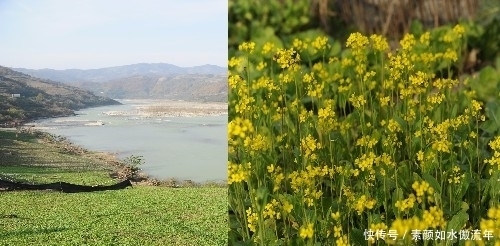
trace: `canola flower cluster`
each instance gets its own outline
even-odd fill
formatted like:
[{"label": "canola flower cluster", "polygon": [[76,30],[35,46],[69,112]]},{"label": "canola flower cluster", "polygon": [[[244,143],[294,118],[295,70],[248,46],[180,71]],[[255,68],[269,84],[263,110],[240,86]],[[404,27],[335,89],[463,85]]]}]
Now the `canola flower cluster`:
[{"label": "canola flower cluster", "polygon": [[493,150],[493,156],[489,159],[485,160],[485,163],[487,163],[491,165],[490,172],[491,173],[494,171],[500,171],[500,137],[496,137],[494,140],[489,143],[489,145]]},{"label": "canola flower cluster", "polygon": [[499,246],[500,244],[500,205],[495,206],[497,207],[493,207],[488,210],[486,219],[482,219],[480,223],[480,227],[481,231],[491,231],[496,240],[494,246]]},{"label": "canola flower cluster", "polygon": [[[228,136],[229,152],[228,177],[231,191],[238,192],[239,203],[246,206],[239,221],[242,231],[248,230],[254,233],[242,233],[243,239],[262,245],[352,245],[353,239],[352,226],[359,230],[396,230],[402,236],[404,231],[436,229],[445,230],[465,201],[471,215],[458,230],[465,226],[496,230],[500,208],[491,208],[487,214],[477,207],[483,206],[484,187],[463,184],[477,177],[486,180],[498,174],[500,169],[500,137],[493,139],[489,145],[493,151],[490,158],[478,150],[485,147],[478,133],[478,124],[486,120],[482,105],[472,92],[456,89],[463,84],[461,80],[450,77],[441,77],[435,72],[444,65],[449,68],[461,58],[465,28],[458,25],[438,34],[427,32],[420,35],[406,34],[399,43],[400,50],[391,50],[386,39],[379,35],[366,36],[354,32],[346,42],[347,53],[331,55],[332,40],[325,36],[291,40],[290,44],[267,42],[258,45],[249,41],[239,46],[240,56],[229,58],[229,111]],[[386,239],[385,244],[401,244],[402,237],[395,240]],[[498,199],[498,195],[490,194],[491,200]],[[490,172],[481,172],[486,166]]]}]

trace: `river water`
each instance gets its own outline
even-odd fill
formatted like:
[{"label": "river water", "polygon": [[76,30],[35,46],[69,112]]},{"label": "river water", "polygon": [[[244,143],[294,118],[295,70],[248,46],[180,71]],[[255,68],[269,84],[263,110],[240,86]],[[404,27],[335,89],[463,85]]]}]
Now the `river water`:
[{"label": "river water", "polygon": [[221,114],[197,116],[168,116],[141,115],[137,107],[144,107],[157,102],[149,100],[121,100],[122,105],[108,106],[86,109],[76,112],[77,116],[48,119],[35,122],[37,128],[55,134],[64,136],[74,143],[95,151],[112,152],[122,159],[131,155],[143,156],[145,164],[141,166],[142,170],[151,177],[162,179],[175,178],[181,180],[191,180],[196,182],[217,181],[227,180],[227,114]]}]

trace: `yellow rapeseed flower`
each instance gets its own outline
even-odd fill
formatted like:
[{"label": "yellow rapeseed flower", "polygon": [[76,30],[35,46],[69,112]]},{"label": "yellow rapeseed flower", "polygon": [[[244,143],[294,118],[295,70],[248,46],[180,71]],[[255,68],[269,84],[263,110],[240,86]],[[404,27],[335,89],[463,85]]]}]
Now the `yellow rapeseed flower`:
[{"label": "yellow rapeseed flower", "polygon": [[424,160],[424,152],[421,150],[420,149],[417,153],[417,160],[421,162]]},{"label": "yellow rapeseed flower", "polygon": [[237,183],[244,181],[250,176],[250,173],[251,163],[247,163],[246,165],[242,164],[238,164],[230,162],[228,162],[228,184]]},{"label": "yellow rapeseed flower", "polygon": [[413,208],[416,201],[416,197],[412,194],[410,194],[408,198],[401,201],[396,201],[395,206],[399,211],[404,212],[408,212],[409,209]]},{"label": "yellow rapeseed flower", "polygon": [[401,41],[400,42],[401,48],[402,46],[402,50],[408,51],[412,49],[416,42],[414,37],[413,34],[405,34],[405,35]]},{"label": "yellow rapeseed flower", "polygon": [[266,42],[263,47],[261,53],[264,55],[271,53],[274,53],[274,48],[275,48],[274,44],[270,42]]},{"label": "yellow rapeseed flower", "polygon": [[426,225],[426,227],[431,228],[443,228],[446,226],[446,222],[443,216],[443,211],[439,208],[435,206],[433,206],[428,209],[430,210],[425,210],[422,217],[423,217],[423,221]]},{"label": "yellow rapeseed flower", "polygon": [[335,242],[336,242],[335,245],[340,246],[348,246],[350,245],[348,241],[348,237],[345,235],[341,236],[339,236]]},{"label": "yellow rapeseed flower", "polygon": [[380,104],[381,107],[385,107],[389,105],[389,103],[391,100],[389,96],[381,96],[379,97],[378,97]]},{"label": "yellow rapeseed flower", "polygon": [[262,61],[260,62],[259,62],[256,68],[258,71],[261,71],[265,69],[267,65],[267,63],[263,61]]},{"label": "yellow rapeseed flower", "polygon": [[281,168],[279,166],[276,170],[276,174],[274,174],[273,192],[277,192],[280,188],[280,185],[281,183],[285,178],[284,174],[281,172]]},{"label": "yellow rapeseed flower", "polygon": [[448,178],[448,183],[453,184],[451,183],[458,184],[459,184],[464,177],[465,179],[465,175],[464,173],[460,173],[460,168],[456,167],[455,166],[452,170],[452,172]]},{"label": "yellow rapeseed flower", "polygon": [[338,210],[336,213],[331,213],[332,220],[333,218],[335,221],[339,221],[340,217],[340,214]]},{"label": "yellow rapeseed flower", "polygon": [[369,198],[365,195],[361,195],[357,201],[353,204],[353,208],[356,210],[358,215],[361,215],[364,211],[366,209],[372,209],[376,203],[377,202],[373,199]]},{"label": "yellow rapeseed flower", "polygon": [[369,227],[372,232],[374,232],[374,237],[368,238],[368,239],[371,243],[375,243],[378,238],[378,240],[382,240],[382,238],[388,237],[387,235],[388,229],[387,225],[385,223],[381,222],[379,223],[371,223]]},{"label": "yellow rapeseed flower", "polygon": [[337,238],[341,237],[342,233],[341,235],[342,231],[342,227],[338,225],[335,225],[333,229],[334,235],[332,235],[336,238]]},{"label": "yellow rapeseed flower", "polygon": [[356,33],[352,33],[347,40],[346,45],[346,47],[350,47],[354,49],[358,49],[365,48],[369,43],[369,41],[367,37],[358,32],[354,32]]},{"label": "yellow rapeseed flower", "polygon": [[288,202],[289,201],[284,201],[282,207],[283,211],[286,213],[291,213],[292,209],[293,209],[293,205]]},{"label": "yellow rapeseed flower", "polygon": [[281,68],[287,68],[300,61],[300,57],[298,53],[292,48],[290,49],[279,49],[275,55],[274,56],[273,60],[274,60],[278,63]]},{"label": "yellow rapeseed flower", "polygon": [[448,48],[444,54],[443,53],[443,58],[452,62],[456,62],[458,60],[458,56],[456,51],[453,50]]},{"label": "yellow rapeseed flower", "polygon": [[[496,166],[496,170],[500,170],[500,136],[497,136],[494,140],[490,141],[489,145],[494,151],[493,156],[489,159],[487,159],[483,162],[490,164],[494,169]],[[489,171],[491,172],[494,170],[492,169]]]},{"label": "yellow rapeseed flower", "polygon": [[458,24],[453,28],[453,32],[459,37],[463,37],[461,36],[465,33],[465,29],[462,25]]},{"label": "yellow rapeseed flower", "polygon": [[367,170],[371,170],[373,165],[374,164],[376,160],[376,155],[372,152],[371,152],[363,154],[361,157],[356,158],[354,162],[356,166],[357,166],[363,171]]},{"label": "yellow rapeseed flower", "polygon": [[360,108],[366,104],[367,102],[367,101],[363,95],[356,96],[355,94],[351,94],[351,98],[350,96],[349,101],[355,108]]},{"label": "yellow rapeseed flower", "polygon": [[240,44],[238,48],[240,51],[249,52],[247,53],[252,53],[255,48],[255,42],[245,42],[241,44]]},{"label": "yellow rapeseed flower", "polygon": [[319,36],[315,38],[315,39],[311,44],[314,49],[319,50],[326,50],[328,47],[328,38],[325,36]]},{"label": "yellow rapeseed flower", "polygon": [[481,103],[475,100],[472,100],[472,108],[471,115],[474,116],[478,116],[482,108]]},{"label": "yellow rapeseed flower", "polygon": [[317,142],[317,141],[311,134],[307,134],[309,135],[302,139],[301,140],[301,149],[304,154],[305,157],[310,157],[316,150],[322,148],[321,143]]},{"label": "yellow rapeseed flower", "polygon": [[388,42],[387,42],[386,38],[380,35],[375,34],[370,36],[370,39],[372,43],[372,47],[376,50],[383,52],[387,51],[389,48]]},{"label": "yellow rapeseed flower", "polygon": [[398,122],[393,119],[390,119],[388,123],[388,127],[387,125],[388,130],[392,133],[399,132],[401,131],[401,128]]},{"label": "yellow rapeseed flower", "polygon": [[430,32],[426,32],[421,35],[419,40],[422,45],[428,46],[430,43]]},{"label": "yellow rapeseed flower", "polygon": [[256,153],[262,152],[266,150],[270,147],[270,141],[264,136],[260,134],[258,134],[253,137],[248,137],[248,136],[244,139],[243,146],[248,150],[249,150],[251,155],[253,155]]},{"label": "yellow rapeseed flower", "polygon": [[308,225],[304,225],[300,228],[299,233],[299,235],[300,237],[305,239],[310,238],[312,238],[314,234],[314,225],[311,223],[306,224]]},{"label": "yellow rapeseed flower", "polygon": [[228,128],[229,138],[238,138],[245,139],[247,135],[254,132],[254,129],[251,121],[247,119],[243,119],[239,117],[236,117],[236,118],[229,122],[228,124]]},{"label": "yellow rapeseed flower", "polygon": [[274,199],[270,202],[265,205],[263,213],[264,217],[265,218],[276,219],[280,219],[281,217],[281,213],[275,210],[280,207],[279,206],[278,200]]},{"label": "yellow rapeseed flower", "polygon": [[412,184],[412,187],[415,191],[417,196],[417,200],[422,197],[427,193],[429,195],[433,195],[434,193],[434,189],[425,181],[420,181],[422,182],[416,181]]},{"label": "yellow rapeseed flower", "polygon": [[[416,216],[413,217],[408,219],[395,218],[397,219],[393,221],[389,230],[393,230],[395,231],[398,239],[402,239],[403,235],[412,231],[413,230],[419,230],[421,231],[427,229],[427,224],[420,219]],[[390,243],[394,243],[391,238],[387,238]]]},{"label": "yellow rapeseed flower", "polygon": [[267,170],[269,173],[273,173],[275,169],[274,164],[271,164],[267,166]]},{"label": "yellow rapeseed flower", "polygon": [[257,213],[253,212],[252,213],[252,208],[248,208],[246,211],[247,215],[247,225],[251,232],[256,232],[256,228],[258,221],[258,217]]},{"label": "yellow rapeseed flower", "polygon": [[307,43],[306,43],[300,39],[296,38],[292,41],[292,47],[298,51],[302,51],[306,49],[307,49]]},{"label": "yellow rapeseed flower", "polygon": [[238,86],[239,85],[244,82],[243,78],[241,76],[237,75],[230,75],[228,79],[229,88],[233,90],[237,88]]},{"label": "yellow rapeseed flower", "polygon": [[231,57],[229,61],[228,62],[228,67],[230,68],[242,66],[241,65],[243,61],[243,58],[241,57]]},{"label": "yellow rapeseed flower", "polygon": [[444,139],[440,139],[433,142],[431,148],[439,152],[448,153],[450,153],[450,143],[448,140]]}]

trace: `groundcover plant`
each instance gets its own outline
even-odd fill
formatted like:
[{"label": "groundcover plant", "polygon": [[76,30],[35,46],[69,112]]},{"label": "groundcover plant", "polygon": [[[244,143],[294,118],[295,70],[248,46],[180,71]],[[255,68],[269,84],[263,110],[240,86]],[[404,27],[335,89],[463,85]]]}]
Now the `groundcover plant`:
[{"label": "groundcover plant", "polygon": [[350,34],[343,51],[328,36],[316,35],[292,39],[287,42],[243,42],[235,56],[229,59],[229,154],[228,169],[230,220],[229,243],[268,245],[500,245],[500,138],[483,126],[494,118],[471,87],[467,77],[458,77],[455,67],[459,67],[467,41],[465,37],[466,25],[438,28],[418,35],[407,34],[400,41],[397,49],[390,49],[387,39],[379,35],[364,36],[359,33]]}]

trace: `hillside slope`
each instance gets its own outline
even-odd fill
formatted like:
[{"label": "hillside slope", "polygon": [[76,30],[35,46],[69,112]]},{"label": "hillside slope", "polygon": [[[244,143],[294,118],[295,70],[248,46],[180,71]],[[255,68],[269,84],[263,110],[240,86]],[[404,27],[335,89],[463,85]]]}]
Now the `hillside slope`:
[{"label": "hillside slope", "polygon": [[176,100],[195,101],[226,102],[228,90],[227,75],[210,75],[188,74],[182,74],[180,75],[158,76],[135,76],[113,80],[104,83],[78,82],[71,85],[91,91],[98,95],[104,96],[117,99],[145,99],[165,99]]},{"label": "hillside slope", "polygon": [[174,65],[163,63],[143,63],[116,67],[83,70],[75,69],[60,70],[44,69],[36,70],[20,68],[12,68],[15,70],[37,77],[58,81],[90,91],[97,95],[120,99],[126,98],[131,99],[168,99],[173,100],[223,102],[227,101],[228,88],[227,81],[227,69],[225,68],[213,65],[207,65],[192,67],[179,67]]},{"label": "hillside slope", "polygon": [[75,110],[78,110],[86,107],[119,104],[117,101],[92,94],[91,92],[67,85],[37,78],[0,66],[0,123],[5,125],[10,123],[27,121],[40,118],[64,116],[73,114]]}]

